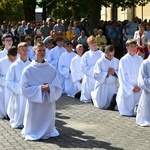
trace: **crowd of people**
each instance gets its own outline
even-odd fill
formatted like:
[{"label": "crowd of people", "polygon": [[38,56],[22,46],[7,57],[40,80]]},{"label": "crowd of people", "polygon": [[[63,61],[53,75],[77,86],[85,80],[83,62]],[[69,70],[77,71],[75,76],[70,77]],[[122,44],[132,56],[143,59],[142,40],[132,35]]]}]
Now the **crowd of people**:
[{"label": "crowd of people", "polygon": [[[149,99],[150,91],[148,87],[150,86],[149,56],[150,46],[150,24],[146,22],[139,23],[139,20],[136,16],[131,22],[125,21],[123,25],[121,22],[109,22],[100,21],[99,27],[96,27],[92,36],[88,30],[88,24],[87,20],[82,20],[81,24],[75,21],[72,25],[64,20],[62,25],[61,19],[58,19],[56,25],[51,18],[46,21],[42,21],[42,25],[38,22],[35,26],[34,23],[22,21],[21,26],[11,23],[6,26],[5,21],[1,29],[2,33],[1,37],[1,41],[4,48],[0,53],[0,119],[10,119],[10,124],[12,128],[21,128],[23,137],[27,140],[32,140],[45,139],[60,135],[55,126],[55,114],[56,106],[55,102],[59,99],[62,93],[65,93],[67,96],[78,99],[83,103],[91,103],[96,107],[101,109],[118,110],[121,116],[136,116],[136,123],[141,126],[150,126]],[[115,57],[115,53],[119,53],[121,46],[124,51],[120,59]]]}]

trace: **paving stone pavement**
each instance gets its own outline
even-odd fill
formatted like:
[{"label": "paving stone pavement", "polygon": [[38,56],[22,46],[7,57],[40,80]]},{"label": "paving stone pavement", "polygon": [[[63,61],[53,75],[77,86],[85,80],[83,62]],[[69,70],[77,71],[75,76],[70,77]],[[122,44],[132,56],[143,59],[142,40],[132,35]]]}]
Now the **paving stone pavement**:
[{"label": "paving stone pavement", "polygon": [[84,149],[91,150],[130,150],[150,150],[150,127],[140,127],[136,125],[134,117],[126,117],[120,116],[118,111],[102,110],[94,107],[91,103],[85,104],[76,99],[70,98],[63,94],[59,101],[57,101],[56,122],[56,126],[60,133],[60,136],[55,138],[51,138],[47,140],[31,141],[25,141],[20,134],[21,130],[19,129],[12,129],[9,124],[8,120],[0,120],[0,150],[59,150],[86,150]]}]

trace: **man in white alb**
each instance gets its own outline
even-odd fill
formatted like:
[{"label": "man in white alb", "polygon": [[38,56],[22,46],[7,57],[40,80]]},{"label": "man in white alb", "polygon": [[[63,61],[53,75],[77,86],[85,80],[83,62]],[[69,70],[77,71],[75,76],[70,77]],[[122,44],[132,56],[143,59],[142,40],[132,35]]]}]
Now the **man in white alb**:
[{"label": "man in white alb", "polygon": [[136,51],[136,40],[134,40],[130,39],[132,40],[127,40],[126,44],[126,48],[128,52],[127,54],[120,59],[118,73],[118,78],[120,86],[119,87],[116,99],[118,108],[119,109],[119,113],[124,116],[133,116],[134,114],[134,109],[139,100],[141,93],[140,87],[138,86],[137,81],[139,69],[141,64],[143,60],[141,56],[139,56],[135,53]]},{"label": "man in white alb", "polygon": [[103,109],[107,109],[110,105],[111,100],[113,96],[113,95],[117,93],[117,84],[118,72],[119,60],[114,57],[114,54],[115,50],[113,45],[109,45],[105,47],[105,55],[100,58],[96,63],[95,67],[94,68],[94,78],[96,81],[94,89],[95,90],[91,93],[94,106]]},{"label": "man in white alb", "polygon": [[27,101],[25,97],[22,95],[21,84],[20,82],[22,71],[26,66],[30,64],[30,62],[31,61],[27,60],[28,48],[27,44],[24,42],[22,42],[18,44],[18,53],[20,54],[20,58],[17,59],[9,68],[7,72],[6,79],[6,84],[8,88],[11,92],[11,94],[8,105],[7,109],[7,113],[10,119],[10,124],[12,128],[21,128],[23,127],[24,111],[25,113],[26,101]]},{"label": "man in white alb", "polygon": [[58,100],[62,93],[62,91],[58,76],[57,75],[56,69],[49,64],[44,59],[46,52],[45,47],[43,42],[39,42],[34,45],[34,51],[36,56],[36,60],[33,60],[23,71],[21,82],[23,95],[27,98],[27,102],[26,106],[24,122],[24,127],[22,131],[23,137],[27,140],[32,140],[47,139],[51,137],[54,137],[59,135],[59,133],[55,127],[55,116],[56,104],[56,100]]},{"label": "man in white alb", "polygon": [[96,39],[95,40],[94,36],[90,36],[87,40],[88,45],[90,48],[90,50],[84,53],[81,59],[81,67],[82,71],[84,74],[83,80],[82,81],[81,90],[81,94],[80,101],[85,102],[83,103],[87,103],[91,102],[91,91],[95,90],[94,89],[95,82],[96,80],[94,78],[94,66],[97,61],[103,54],[103,52],[97,50],[97,46]]}]

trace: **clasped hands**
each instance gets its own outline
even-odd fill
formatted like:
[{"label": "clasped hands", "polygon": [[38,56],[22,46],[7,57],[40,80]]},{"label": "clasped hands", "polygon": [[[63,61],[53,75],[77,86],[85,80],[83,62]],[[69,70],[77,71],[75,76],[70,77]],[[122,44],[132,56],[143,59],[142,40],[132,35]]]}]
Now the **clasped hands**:
[{"label": "clasped hands", "polygon": [[137,86],[133,88],[133,92],[136,93],[137,93],[141,90],[140,87]]},{"label": "clasped hands", "polygon": [[41,88],[43,92],[44,91],[50,92],[50,88],[48,83],[44,83]]},{"label": "clasped hands", "polygon": [[109,68],[108,71],[108,76],[112,75],[112,77],[115,73],[115,72],[114,68]]}]

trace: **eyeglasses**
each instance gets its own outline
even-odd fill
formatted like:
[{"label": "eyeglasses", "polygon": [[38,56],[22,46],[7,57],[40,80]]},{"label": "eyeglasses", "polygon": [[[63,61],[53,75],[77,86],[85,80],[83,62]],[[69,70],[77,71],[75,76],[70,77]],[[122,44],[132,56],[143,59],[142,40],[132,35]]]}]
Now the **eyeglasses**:
[{"label": "eyeglasses", "polygon": [[12,39],[5,39],[7,40],[3,40],[6,42],[12,42]]}]

